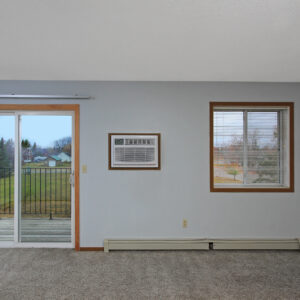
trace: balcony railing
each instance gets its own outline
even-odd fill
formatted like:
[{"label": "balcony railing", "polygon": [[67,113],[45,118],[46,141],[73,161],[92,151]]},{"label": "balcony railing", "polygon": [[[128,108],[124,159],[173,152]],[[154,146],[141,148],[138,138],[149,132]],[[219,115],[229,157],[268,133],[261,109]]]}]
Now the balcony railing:
[{"label": "balcony railing", "polygon": [[[21,168],[21,207],[22,215],[30,217],[30,216],[49,217],[50,219],[54,217],[65,217],[69,218],[71,215],[71,187],[69,180],[71,172],[71,168]],[[14,212],[14,170],[11,168],[0,168],[0,215],[13,216]]]}]

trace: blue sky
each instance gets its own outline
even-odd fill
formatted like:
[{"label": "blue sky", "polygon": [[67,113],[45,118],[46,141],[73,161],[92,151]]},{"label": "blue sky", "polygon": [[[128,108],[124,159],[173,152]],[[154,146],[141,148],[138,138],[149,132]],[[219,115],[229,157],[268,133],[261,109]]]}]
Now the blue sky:
[{"label": "blue sky", "polygon": [[[53,146],[54,141],[64,137],[71,136],[72,132],[72,116],[22,116],[21,129],[22,139],[28,139],[32,144],[35,142],[40,146],[44,147]],[[15,116],[0,116],[0,137],[2,137],[6,140],[10,138],[14,139]]]}]

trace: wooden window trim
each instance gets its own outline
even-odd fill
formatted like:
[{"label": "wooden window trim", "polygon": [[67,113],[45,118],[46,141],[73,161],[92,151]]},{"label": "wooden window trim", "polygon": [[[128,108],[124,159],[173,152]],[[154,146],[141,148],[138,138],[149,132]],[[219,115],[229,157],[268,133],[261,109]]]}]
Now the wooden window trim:
[{"label": "wooden window trim", "polygon": [[73,111],[75,119],[75,139],[74,143],[75,147],[75,159],[74,163],[75,183],[74,190],[75,188],[75,200],[74,198],[75,206],[75,250],[80,251],[80,237],[79,214],[79,171],[80,167],[79,162],[79,122],[80,104],[0,104],[0,111]]},{"label": "wooden window trim", "polygon": [[[209,114],[210,118],[210,192],[294,192],[294,102],[210,102],[210,110]],[[214,109],[218,107],[253,107],[257,108],[262,107],[289,107],[289,137],[290,135],[289,144],[289,172],[290,182],[289,187],[277,188],[265,188],[258,188],[236,187],[238,188],[230,187],[215,187],[214,182],[214,164],[213,166],[214,157],[213,152],[214,146]]]}]

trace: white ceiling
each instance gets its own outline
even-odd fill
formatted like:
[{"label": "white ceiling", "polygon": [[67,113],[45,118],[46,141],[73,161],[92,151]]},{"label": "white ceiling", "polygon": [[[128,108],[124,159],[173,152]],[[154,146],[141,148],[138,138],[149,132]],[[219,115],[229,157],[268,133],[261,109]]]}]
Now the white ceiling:
[{"label": "white ceiling", "polygon": [[45,80],[119,80],[184,81],[253,81],[300,82],[300,0],[294,0],[25,0],[0,0],[0,79]]}]

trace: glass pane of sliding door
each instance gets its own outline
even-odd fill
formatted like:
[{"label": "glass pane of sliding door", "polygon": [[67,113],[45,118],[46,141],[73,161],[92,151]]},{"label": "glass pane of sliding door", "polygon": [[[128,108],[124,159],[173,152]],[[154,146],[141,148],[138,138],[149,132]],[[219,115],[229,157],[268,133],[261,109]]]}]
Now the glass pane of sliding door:
[{"label": "glass pane of sliding door", "polygon": [[20,158],[21,162],[20,175],[20,229],[19,233],[21,242],[71,242],[71,191],[70,176],[72,173],[72,116],[50,115],[22,115],[20,129],[21,134],[20,139],[21,146]]},{"label": "glass pane of sliding door", "polygon": [[0,241],[14,241],[14,157],[15,145],[14,141],[15,137],[15,115],[2,115],[1,113],[0,118]]}]

